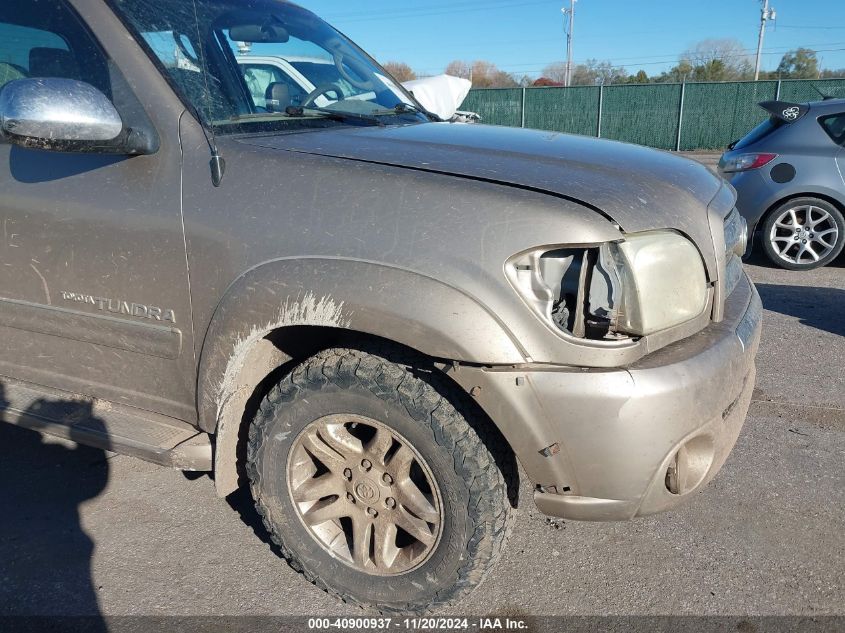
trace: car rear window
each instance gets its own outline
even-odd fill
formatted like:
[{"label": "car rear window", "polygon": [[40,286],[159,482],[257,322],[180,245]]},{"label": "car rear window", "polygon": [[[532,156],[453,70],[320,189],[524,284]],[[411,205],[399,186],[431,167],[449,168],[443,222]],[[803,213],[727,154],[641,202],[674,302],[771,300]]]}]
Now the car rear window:
[{"label": "car rear window", "polygon": [[821,118],[819,121],[822,126],[831,138],[838,144],[845,144],[845,112]]},{"label": "car rear window", "polygon": [[743,149],[764,139],[781,126],[782,122],[772,117],[761,123],[733,146],[732,149]]}]

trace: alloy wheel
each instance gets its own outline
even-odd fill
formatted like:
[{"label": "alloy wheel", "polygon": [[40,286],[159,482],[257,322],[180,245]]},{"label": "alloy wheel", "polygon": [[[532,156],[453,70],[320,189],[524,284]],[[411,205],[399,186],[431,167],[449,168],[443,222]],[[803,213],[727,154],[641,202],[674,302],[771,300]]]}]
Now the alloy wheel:
[{"label": "alloy wheel", "polygon": [[342,414],[327,416],[311,422],[294,442],[288,460],[288,489],[299,518],[312,536],[324,550],[359,571],[372,575],[387,576],[403,574],[422,565],[436,549],[442,532],[443,512],[439,489],[427,463],[405,438],[381,422],[358,415]]},{"label": "alloy wheel", "polygon": [[788,263],[798,265],[811,265],[827,257],[837,246],[839,238],[839,228],[833,216],[825,209],[812,205],[802,205],[783,211],[776,219],[770,231],[769,239],[773,249],[779,258]]}]

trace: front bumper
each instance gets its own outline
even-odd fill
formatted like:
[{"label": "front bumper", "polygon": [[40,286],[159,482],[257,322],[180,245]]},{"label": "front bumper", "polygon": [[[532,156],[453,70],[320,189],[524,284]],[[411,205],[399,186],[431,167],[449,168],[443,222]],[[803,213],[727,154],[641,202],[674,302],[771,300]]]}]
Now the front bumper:
[{"label": "front bumper", "polygon": [[[488,370],[485,384],[477,374],[473,379],[487,390],[481,403],[502,428],[498,414],[513,412],[521,417],[522,433],[504,432],[536,487],[535,503],[544,514],[577,520],[625,520],[662,511],[675,506],[706,485],[722,467],[738,437],[749,408],[756,374],[754,361],[760,338],[762,304],[754,286],[745,274],[725,305],[725,318],[693,336],[657,351],[625,369],[607,371],[544,367],[516,373]],[[667,475],[671,465],[676,470],[669,490]],[[522,390],[503,387],[522,383]]]}]

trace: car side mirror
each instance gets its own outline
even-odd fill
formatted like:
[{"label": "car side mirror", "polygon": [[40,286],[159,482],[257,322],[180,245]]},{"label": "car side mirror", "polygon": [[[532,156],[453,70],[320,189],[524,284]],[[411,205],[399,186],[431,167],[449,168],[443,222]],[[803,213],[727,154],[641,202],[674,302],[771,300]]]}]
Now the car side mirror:
[{"label": "car side mirror", "polygon": [[122,154],[139,154],[148,153],[132,130],[126,129],[120,115],[107,97],[90,84],[70,79],[50,78],[34,78],[10,81],[0,91],[0,134],[11,143],[25,147],[53,151]]}]

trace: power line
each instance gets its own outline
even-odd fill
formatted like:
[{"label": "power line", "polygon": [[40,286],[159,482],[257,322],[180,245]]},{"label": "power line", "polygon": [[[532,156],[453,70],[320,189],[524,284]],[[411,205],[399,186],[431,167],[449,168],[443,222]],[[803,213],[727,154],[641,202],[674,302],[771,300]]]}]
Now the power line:
[{"label": "power line", "polygon": [[845,26],[815,26],[787,25],[777,24],[775,29],[784,29],[807,30],[845,30]]},{"label": "power line", "polygon": [[[639,68],[643,66],[663,65],[679,59],[684,55],[683,54],[665,55],[667,59],[655,61],[644,61],[648,59],[654,59],[659,56],[654,56],[647,58],[639,58],[639,61],[634,61],[624,64],[618,64],[608,59],[613,66],[623,68]],[[501,70],[516,72],[540,72],[554,62],[543,62],[535,61],[525,63],[500,66]],[[781,55],[795,49],[791,47],[773,47],[762,51],[763,56]],[[722,55],[717,58],[724,60],[749,58],[752,54],[743,52],[730,55]],[[814,48],[815,52],[838,52],[845,51],[845,48]],[[808,47],[833,46],[843,46],[845,42],[810,45]],[[436,68],[422,68],[418,72],[438,72]],[[584,60],[575,64],[584,64],[592,60]],[[750,51],[753,49],[740,49],[744,51]]]}]

